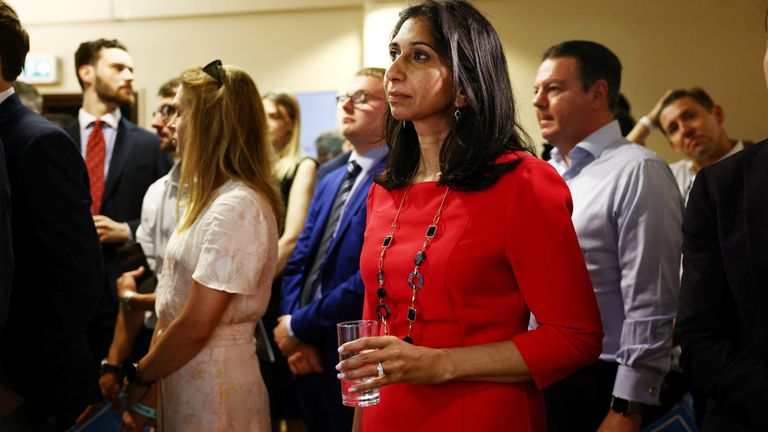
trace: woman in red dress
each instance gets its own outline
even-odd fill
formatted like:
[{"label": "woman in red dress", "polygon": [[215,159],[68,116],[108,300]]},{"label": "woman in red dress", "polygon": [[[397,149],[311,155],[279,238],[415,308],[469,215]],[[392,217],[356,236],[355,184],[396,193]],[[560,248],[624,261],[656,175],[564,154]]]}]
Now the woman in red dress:
[{"label": "woman in red dress", "polygon": [[[391,114],[387,135],[390,152],[387,170],[372,188],[368,200],[368,223],[361,259],[361,272],[366,288],[363,318],[379,320],[380,336],[349,342],[340,349],[343,353],[364,352],[338,364],[340,380],[375,377],[355,391],[380,388],[381,402],[356,411],[354,430],[373,431],[543,431],[547,428],[541,389],[596,361],[601,350],[602,332],[597,304],[570,217],[572,202],[567,186],[550,166],[530,155],[517,122],[507,65],[497,34],[486,18],[465,1],[426,1],[402,11],[390,43],[392,63],[384,77]],[[538,329],[528,331],[529,313],[536,314]]]}]

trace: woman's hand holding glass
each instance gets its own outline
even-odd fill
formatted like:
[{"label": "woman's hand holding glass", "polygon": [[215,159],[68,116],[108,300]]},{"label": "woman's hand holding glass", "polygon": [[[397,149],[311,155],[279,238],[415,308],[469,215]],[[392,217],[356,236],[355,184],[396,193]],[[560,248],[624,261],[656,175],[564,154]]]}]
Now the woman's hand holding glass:
[{"label": "woman's hand holding glass", "polygon": [[[341,355],[357,352],[360,354],[340,362],[335,368],[340,372],[337,376],[340,380],[347,381],[358,380],[364,378],[374,378],[349,390],[353,392],[361,392],[394,383],[427,384],[435,384],[445,382],[450,379],[450,369],[446,350],[436,349],[412,345],[394,336],[364,337],[344,344],[338,349]],[[382,369],[380,374],[378,363]]]}]

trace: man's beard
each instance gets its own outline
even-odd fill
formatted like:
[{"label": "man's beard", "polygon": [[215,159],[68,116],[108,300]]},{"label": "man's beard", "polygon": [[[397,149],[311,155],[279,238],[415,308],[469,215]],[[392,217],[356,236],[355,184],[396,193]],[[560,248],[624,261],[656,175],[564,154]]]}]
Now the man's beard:
[{"label": "man's beard", "polygon": [[134,104],[134,97],[133,92],[127,93],[121,92],[120,88],[113,90],[102,80],[100,80],[97,75],[94,84],[95,90],[100,99],[117,105],[130,104]]},{"label": "man's beard", "polygon": [[161,151],[173,151],[174,149],[174,144],[172,138],[170,134],[162,133],[163,134],[159,134],[160,142],[160,147]]}]

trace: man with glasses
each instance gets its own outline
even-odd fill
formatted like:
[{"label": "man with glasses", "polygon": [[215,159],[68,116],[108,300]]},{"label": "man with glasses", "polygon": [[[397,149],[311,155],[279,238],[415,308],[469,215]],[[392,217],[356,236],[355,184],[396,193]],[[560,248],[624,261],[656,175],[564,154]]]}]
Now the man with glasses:
[{"label": "man with glasses", "polygon": [[359,259],[365,227],[367,194],[374,176],[383,170],[387,148],[384,142],[384,125],[387,108],[383,84],[384,69],[364,68],[355,75],[346,94],[337,97],[339,122],[343,136],[354,146],[346,164],[327,175],[319,184],[311,203],[304,229],[283,274],[282,297],[282,315],[274,332],[276,341],[296,378],[301,414],[310,431],[350,431],[354,410],[342,405],[340,387],[334,366],[338,361],[336,323],[361,318],[364,289],[359,270]]},{"label": "man with glasses", "polygon": [[113,334],[118,305],[115,284],[123,269],[117,254],[118,247],[133,241],[139,222],[142,200],[148,187],[171,168],[171,160],[160,149],[158,137],[132,123],[121,115],[119,105],[134,103],[133,87],[134,69],[132,59],[123,44],[116,40],[100,39],[81,43],[75,55],[75,65],[78,80],[83,90],[83,103],[76,121],[66,126],[65,130],[77,143],[88,169],[92,201],[91,213],[101,241],[106,275],[105,288],[95,317],[91,323],[88,338],[96,364],[106,356]]},{"label": "man with glasses", "polygon": [[[349,142],[346,138],[342,145],[342,154],[335,157],[322,164],[318,169],[316,175],[316,185],[319,185],[323,178],[338,168],[347,164],[351,154],[351,146]],[[361,90],[353,93],[340,94],[336,96],[337,104],[337,128],[340,130],[347,129],[343,123],[345,120],[345,114],[347,110],[343,108],[348,100],[351,100],[352,104],[348,106],[358,105],[365,102],[368,95],[365,91]],[[374,73],[375,69],[364,69],[360,71],[361,74],[370,73]]]},{"label": "man with glasses", "polygon": [[180,82],[178,78],[173,78],[162,85],[157,93],[160,98],[153,114],[151,126],[155,129],[160,140],[160,149],[175,160],[175,147],[172,142],[172,135],[167,126],[169,118],[175,113],[174,100]]}]

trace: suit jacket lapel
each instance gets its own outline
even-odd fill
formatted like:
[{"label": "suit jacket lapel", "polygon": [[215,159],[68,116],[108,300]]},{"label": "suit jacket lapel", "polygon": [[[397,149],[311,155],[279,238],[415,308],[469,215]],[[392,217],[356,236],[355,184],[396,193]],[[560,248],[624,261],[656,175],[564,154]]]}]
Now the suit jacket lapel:
[{"label": "suit jacket lapel", "polygon": [[128,126],[122,118],[119,123],[108,174],[106,181],[102,204],[108,199],[122,173],[129,156],[134,145],[133,140],[129,139],[127,132]]},{"label": "suit jacket lapel", "polygon": [[383,169],[385,159],[383,159],[367,173],[366,176],[354,192],[353,196],[350,197],[342,216],[337,232],[329,248],[329,255],[335,249],[338,239],[343,237],[347,229],[350,229],[350,223],[354,215],[363,207],[367,200],[368,193],[373,180],[373,176],[379,173]]},{"label": "suit jacket lapel", "polygon": [[[313,257],[317,253],[330,213],[332,207],[339,189],[346,175],[346,170],[335,170],[328,175],[330,184],[327,187],[320,203],[320,208],[318,212],[318,219],[315,226],[311,240],[314,249],[312,253]],[[306,271],[310,271],[307,267]]]}]

